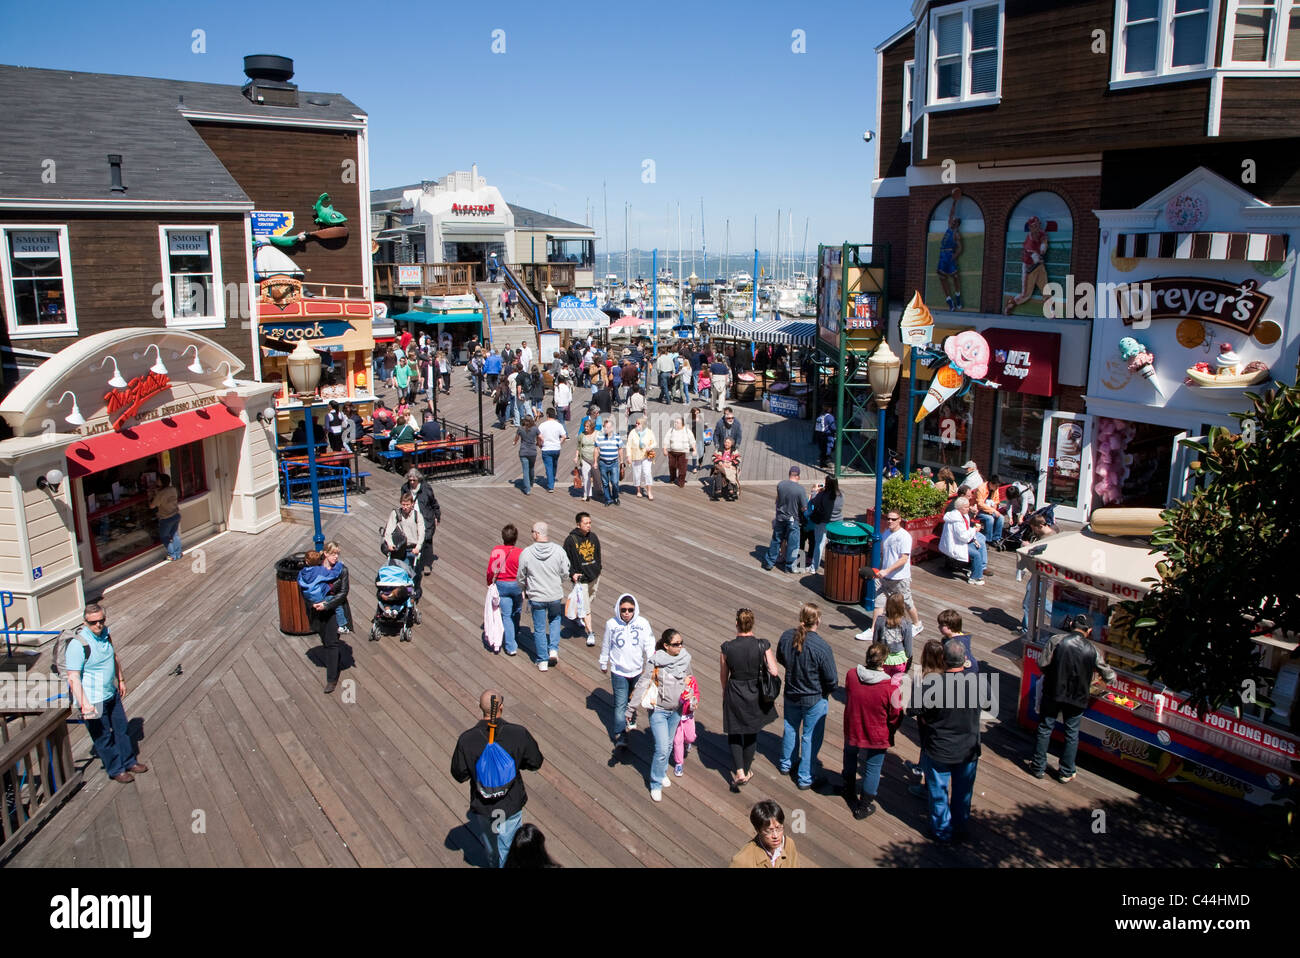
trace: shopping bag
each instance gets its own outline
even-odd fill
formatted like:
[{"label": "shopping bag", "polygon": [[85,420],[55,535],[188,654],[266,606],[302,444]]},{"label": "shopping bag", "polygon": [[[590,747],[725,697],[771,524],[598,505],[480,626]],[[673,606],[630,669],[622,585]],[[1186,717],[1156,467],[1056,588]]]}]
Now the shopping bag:
[{"label": "shopping bag", "polygon": [[713,427],[706,427],[703,431],[703,443],[706,445],[713,443],[714,436]]},{"label": "shopping bag", "polygon": [[566,600],[565,611],[565,617],[571,620],[583,619],[589,612],[588,606],[587,587],[585,583],[576,583]]},{"label": "shopping bag", "polygon": [[504,631],[504,625],[500,607],[500,600],[497,587],[494,582],[488,587],[485,599],[483,620],[484,638],[486,644],[493,652],[497,651],[502,647]]}]

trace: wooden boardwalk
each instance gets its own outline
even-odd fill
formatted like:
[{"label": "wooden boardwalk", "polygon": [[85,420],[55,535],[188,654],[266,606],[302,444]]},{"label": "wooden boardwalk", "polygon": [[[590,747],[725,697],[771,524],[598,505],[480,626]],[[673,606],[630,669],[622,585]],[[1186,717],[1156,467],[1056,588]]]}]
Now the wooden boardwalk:
[{"label": "wooden boardwalk", "polygon": [[[530,728],[546,757],[541,772],[524,774],[530,800],[524,816],[544,830],[553,856],[566,866],[722,866],[749,837],[748,810],[761,797],[781,802],[806,862],[817,866],[930,865],[1200,866],[1253,860],[1249,826],[1169,804],[1161,792],[1085,756],[1074,784],[1032,780],[1020,765],[1033,746],[1014,720],[1020,645],[1014,634],[1022,596],[1010,555],[992,555],[990,584],[981,589],[947,579],[933,562],[915,570],[915,590],[929,639],[938,610],[951,605],[964,615],[978,655],[1000,676],[1000,719],[987,728],[976,786],[971,843],[939,848],[925,838],[925,802],[908,794],[908,764],[919,760],[915,723],[906,722],[886,763],[878,814],[857,823],[839,796],[801,792],[775,769],[782,725],[774,722],[760,737],[755,780],[737,795],[727,789],[728,748],[722,730],[717,656],[741,604],[756,610],[759,634],[773,641],[794,623],[801,602],[819,601],[840,674],[859,662],[866,647],[852,638],[868,621],[860,608],[832,606],[820,597],[820,577],[761,572],[757,556],[768,540],[773,506],[770,480],[733,503],[710,503],[700,490],[660,484],[653,504],[624,494],[622,507],[592,509],[605,560],[596,622],[608,616],[620,590],[634,593],[656,631],[672,625],[683,632],[703,694],[698,745],[660,804],[650,802],[646,782],[651,746],[644,718],[625,759],[612,759],[606,725],[613,697],[594,650],[566,634],[558,667],[542,675],[528,659],[527,613],[519,657],[492,656],[481,644],[480,625],[486,557],[505,521],[525,530],[539,518],[562,540],[582,503],[566,488],[525,498],[507,485],[449,480],[436,486],[444,517],[414,643],[366,642],[378,559],[376,530],[395,501],[398,477],[380,473],[350,515],[326,514],[326,537],[342,542],[356,624],[337,693],[322,695],[323,669],[313,662],[314,637],[290,638],[278,632],[273,560],[308,546],[312,526],[306,509],[262,536],[224,535],[109,592],[104,600],[129,687],[126,708],[150,771],[126,786],[108,780],[96,760],[87,769],[87,782],[13,858],[10,866],[450,866],[483,864],[480,848],[466,825],[467,786],[455,783],[447,770],[455,737],[477,720],[477,696],[490,685],[504,692],[508,719]],[[821,758],[837,784],[844,704],[832,701]],[[868,505],[870,482],[849,483],[847,512],[859,513]],[[90,762],[87,735],[79,728],[72,744],[77,759]],[[1098,811],[1105,811],[1105,832],[1094,831]]]}]

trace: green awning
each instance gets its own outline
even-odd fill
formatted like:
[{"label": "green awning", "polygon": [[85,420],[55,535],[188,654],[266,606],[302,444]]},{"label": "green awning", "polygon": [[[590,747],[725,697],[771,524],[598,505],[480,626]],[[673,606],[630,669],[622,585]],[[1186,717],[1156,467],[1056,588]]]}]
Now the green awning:
[{"label": "green awning", "polygon": [[481,325],[485,316],[481,312],[463,313],[436,313],[416,311],[389,315],[389,320],[426,324],[469,323]]}]

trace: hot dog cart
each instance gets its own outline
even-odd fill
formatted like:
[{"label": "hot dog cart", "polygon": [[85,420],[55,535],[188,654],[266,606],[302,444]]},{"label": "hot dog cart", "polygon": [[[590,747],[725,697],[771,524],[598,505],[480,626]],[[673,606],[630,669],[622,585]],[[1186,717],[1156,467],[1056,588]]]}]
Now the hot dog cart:
[{"label": "hot dog cart", "polygon": [[[1065,616],[1083,613],[1094,623],[1091,637],[1117,677],[1101,695],[1094,695],[1081,720],[1079,742],[1081,750],[1202,801],[1235,806],[1295,806],[1300,742],[1291,718],[1296,682],[1295,644],[1269,635],[1254,638],[1262,666],[1274,679],[1255,696],[1245,695],[1239,708],[1226,707],[1197,716],[1181,694],[1148,680],[1136,670],[1146,662],[1132,629],[1132,618],[1117,603],[1142,597],[1158,579],[1156,564],[1165,558],[1143,539],[1102,535],[1088,528],[1081,532],[1057,534],[1021,548],[1017,566],[1029,575],[1025,602],[1029,628],[1024,643],[1017,719],[1028,729],[1038,726],[1043,674],[1038,665],[1038,654],[1052,634],[1063,630]],[[1054,738],[1064,737],[1059,723]]]}]

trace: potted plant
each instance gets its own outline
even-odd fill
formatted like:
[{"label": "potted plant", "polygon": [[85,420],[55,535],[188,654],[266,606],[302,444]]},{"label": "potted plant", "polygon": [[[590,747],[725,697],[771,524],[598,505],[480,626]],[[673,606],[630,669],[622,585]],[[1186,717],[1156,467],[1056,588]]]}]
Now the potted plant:
[{"label": "potted plant", "polygon": [[[931,532],[936,522],[941,521],[948,498],[944,491],[934,486],[928,481],[919,477],[908,479],[896,477],[886,480],[883,486],[882,499],[885,510],[897,511],[902,518],[904,527],[909,531]],[[874,508],[867,508],[867,521],[875,526]]]}]

